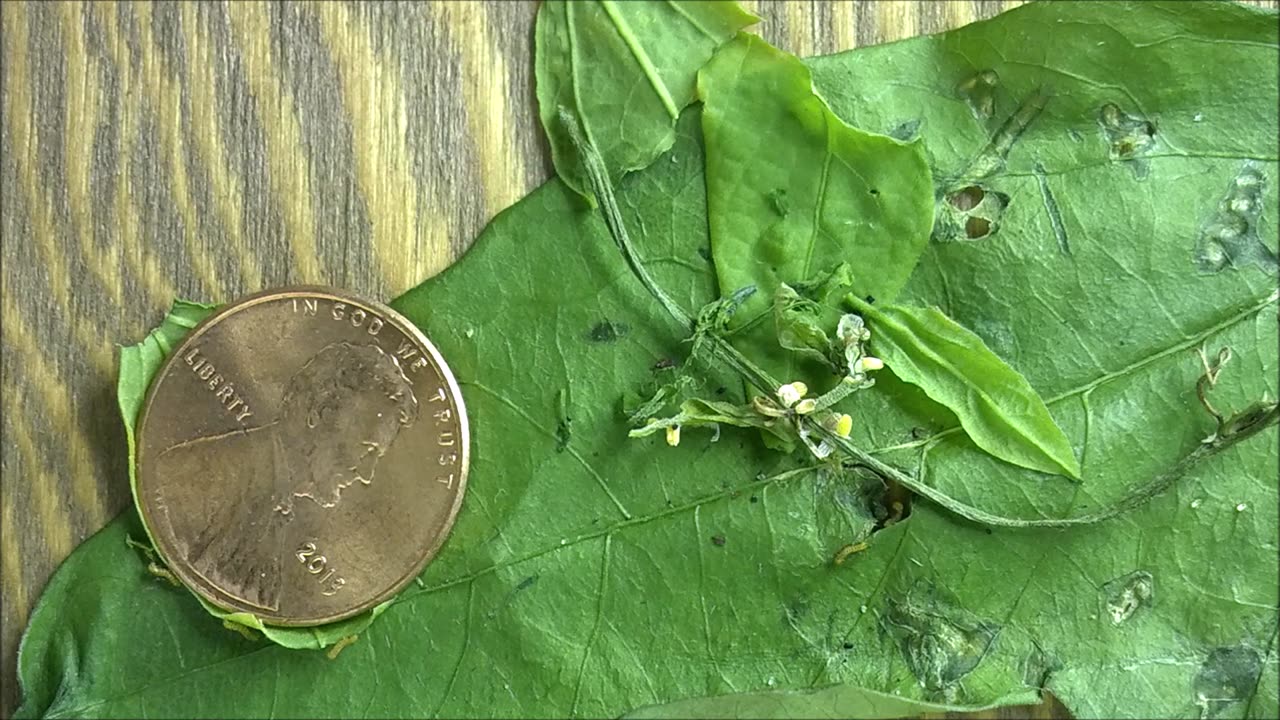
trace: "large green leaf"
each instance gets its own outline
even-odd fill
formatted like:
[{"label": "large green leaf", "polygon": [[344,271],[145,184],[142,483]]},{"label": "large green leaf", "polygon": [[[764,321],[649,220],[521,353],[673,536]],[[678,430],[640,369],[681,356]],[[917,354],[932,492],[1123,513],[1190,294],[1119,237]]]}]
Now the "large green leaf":
[{"label": "large green leaf", "polygon": [[1047,410],[1041,398],[1020,374],[995,355],[977,335],[955,323],[935,307],[875,306],[853,295],[847,300],[865,318],[872,333],[870,351],[884,360],[895,376],[922,389],[927,396],[954,412],[970,440],[993,456],[1026,468],[1078,478],[1081,470],[1068,441]]},{"label": "large green leaf", "polygon": [[[20,659],[25,716],[618,715],[643,706],[704,697],[688,714],[763,713],[746,694],[799,692],[795,714],[811,714],[810,688],[852,703],[868,691],[954,707],[1032,700],[1044,683],[1082,717],[1275,717],[1277,439],[1262,435],[1192,467],[1173,489],[1120,519],[1074,530],[987,530],[917,501],[909,518],[871,536],[868,549],[834,565],[836,551],[864,536],[871,523],[854,479],[823,473],[758,477],[773,461],[752,432],[726,428],[718,443],[694,433],[673,449],[658,438],[627,439],[621,398],[688,347],[621,262],[600,221],[557,181],[499,217],[459,264],[396,303],[434,339],[459,376],[476,431],[472,483],[451,539],[420,581],[335,660],[240,638],[218,626],[186,593],[149,577],[124,538],[137,527],[128,515],[83,545],[57,573],[32,618]],[[1212,272],[1197,262],[1237,177],[1255,172],[1268,179],[1255,228],[1275,228],[1276,17],[1228,5],[1030,5],[954,33],[813,61],[816,84],[845,121],[883,132],[917,120],[939,178],[958,176],[1029,92],[1052,81],[1055,92],[984,184],[1010,198],[995,233],[979,241],[934,243],[904,294],[917,304],[938,304],[1049,394],[1053,412],[1078,411],[1062,425],[1083,453],[1083,486],[1008,467],[974,448],[959,432],[913,440],[911,428],[946,432],[955,418],[888,376],[854,399],[859,444],[902,447],[892,457],[910,467],[931,447],[920,476],[993,512],[1039,517],[1102,504],[1178,464],[1214,427],[1195,399],[1198,344],[1235,349],[1212,392],[1217,407],[1237,408],[1277,389],[1277,322],[1263,253]],[[708,250],[697,113],[688,117],[670,157],[622,183],[626,219],[659,281],[689,309],[717,296]],[[1162,150],[1139,158],[1116,156],[1097,106],[1122,101],[1157,119]],[[998,74],[990,122],[980,117],[988,102],[956,94],[981,69]],[[742,401],[729,378],[709,378],[727,401]],[[1060,256],[1059,224],[1073,254]]]},{"label": "large green leaf", "polygon": [[553,161],[560,177],[581,194],[587,195],[587,180],[558,116],[562,109],[570,111],[599,149],[613,178],[646,167],[671,146],[675,138],[674,127],[681,110],[694,100],[696,72],[723,43],[733,38],[738,30],[759,20],[732,2],[698,2],[587,0],[547,0],[541,4],[536,21],[536,76],[540,118],[550,140]]}]

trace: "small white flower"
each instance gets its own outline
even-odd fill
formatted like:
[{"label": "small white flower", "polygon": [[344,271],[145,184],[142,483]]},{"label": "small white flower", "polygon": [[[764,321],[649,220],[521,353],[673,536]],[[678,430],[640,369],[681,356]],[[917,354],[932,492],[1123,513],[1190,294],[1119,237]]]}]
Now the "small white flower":
[{"label": "small white flower", "polygon": [[870,338],[870,333],[861,317],[855,314],[845,314],[840,320],[837,327],[837,336],[847,346],[859,342],[863,342]]},{"label": "small white flower", "polygon": [[862,373],[882,369],[884,365],[883,361],[878,358],[870,356],[864,356],[856,361],[855,366],[855,373]]},{"label": "small white flower", "polygon": [[680,439],[680,425],[674,425],[666,428],[666,441],[668,445],[673,447],[678,446]]},{"label": "small white flower", "polygon": [[807,394],[808,390],[807,386],[803,382],[797,381],[779,387],[776,393],[778,398],[785,407],[790,408],[798,402]]}]

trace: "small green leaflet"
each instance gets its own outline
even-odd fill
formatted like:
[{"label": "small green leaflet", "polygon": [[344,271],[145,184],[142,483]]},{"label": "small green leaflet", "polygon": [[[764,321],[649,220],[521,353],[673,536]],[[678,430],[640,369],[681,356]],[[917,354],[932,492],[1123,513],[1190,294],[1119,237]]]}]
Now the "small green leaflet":
[{"label": "small green leaflet", "polygon": [[[153,330],[138,344],[121,348],[117,388],[117,396],[129,450],[129,472],[130,484],[136,503],[137,495],[135,468],[136,426],[151,381],[173,349],[177,347],[189,332],[217,307],[178,299],[158,327]],[[225,611],[196,596],[199,603],[214,618],[256,630],[269,640],[284,647],[295,649],[322,649],[363,631],[390,603],[385,603],[357,616],[335,623],[310,628],[272,626],[263,624],[260,619],[249,613]],[[137,521],[150,542],[150,532],[139,517]]]},{"label": "small green leaflet", "polygon": [[872,333],[870,348],[898,378],[921,388],[932,399],[954,412],[971,440],[993,456],[1030,469],[1080,479],[1080,467],[1069,442],[1038,395],[1025,378],[991,351],[980,337],[956,323],[938,309],[888,305],[872,305],[851,294],[846,301],[865,318]]},{"label": "small green leaflet", "polygon": [[643,168],[671,147],[675,137],[674,126],[681,110],[694,100],[695,74],[720,45],[732,38],[738,30],[759,20],[732,2],[588,1],[547,0],[539,9],[535,30],[537,92],[541,121],[551,143],[553,161],[560,177],[580,194],[588,195],[585,176],[557,116],[561,107],[571,109],[602,155],[614,180],[627,172]]}]

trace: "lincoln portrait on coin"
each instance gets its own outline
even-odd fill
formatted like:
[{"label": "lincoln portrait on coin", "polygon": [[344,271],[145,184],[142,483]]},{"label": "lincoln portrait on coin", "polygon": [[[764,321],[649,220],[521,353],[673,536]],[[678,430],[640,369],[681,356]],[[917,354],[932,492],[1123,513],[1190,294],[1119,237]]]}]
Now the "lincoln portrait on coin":
[{"label": "lincoln portrait on coin", "polygon": [[301,502],[327,509],[335,508],[356,485],[373,485],[376,466],[403,428],[415,422],[419,408],[411,386],[396,359],[375,345],[338,342],[323,347],[288,379],[275,420],[262,425],[185,442],[166,449],[155,458],[157,472],[166,479],[157,490],[158,521],[169,523],[176,538],[191,538],[180,551],[202,576],[249,604],[273,611],[279,607],[283,564],[298,549],[289,524]]}]

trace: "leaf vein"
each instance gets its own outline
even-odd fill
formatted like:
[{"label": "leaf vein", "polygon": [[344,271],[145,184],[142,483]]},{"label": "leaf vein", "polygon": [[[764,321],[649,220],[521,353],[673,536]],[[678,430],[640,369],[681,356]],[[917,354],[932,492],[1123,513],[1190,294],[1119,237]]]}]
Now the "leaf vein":
[{"label": "leaf vein", "polygon": [[627,46],[657,96],[673,121],[679,118],[679,109],[649,56],[612,0],[599,0],[600,4],[613,23],[619,35]]},{"label": "leaf vein", "polygon": [[474,611],[474,600],[475,584],[473,580],[468,586],[468,591],[463,636],[463,642],[457,659],[450,674],[450,678],[439,701],[432,712],[430,717],[440,717],[440,711],[450,696],[458,676],[462,664],[470,645]]},{"label": "leaf vein", "polygon": [[574,687],[574,693],[568,716],[577,717],[578,705],[581,695],[581,687],[592,648],[600,632],[603,615],[604,601],[607,585],[612,534],[606,534],[604,537],[599,584],[596,601],[596,612],[591,632],[584,646],[583,653]]}]

